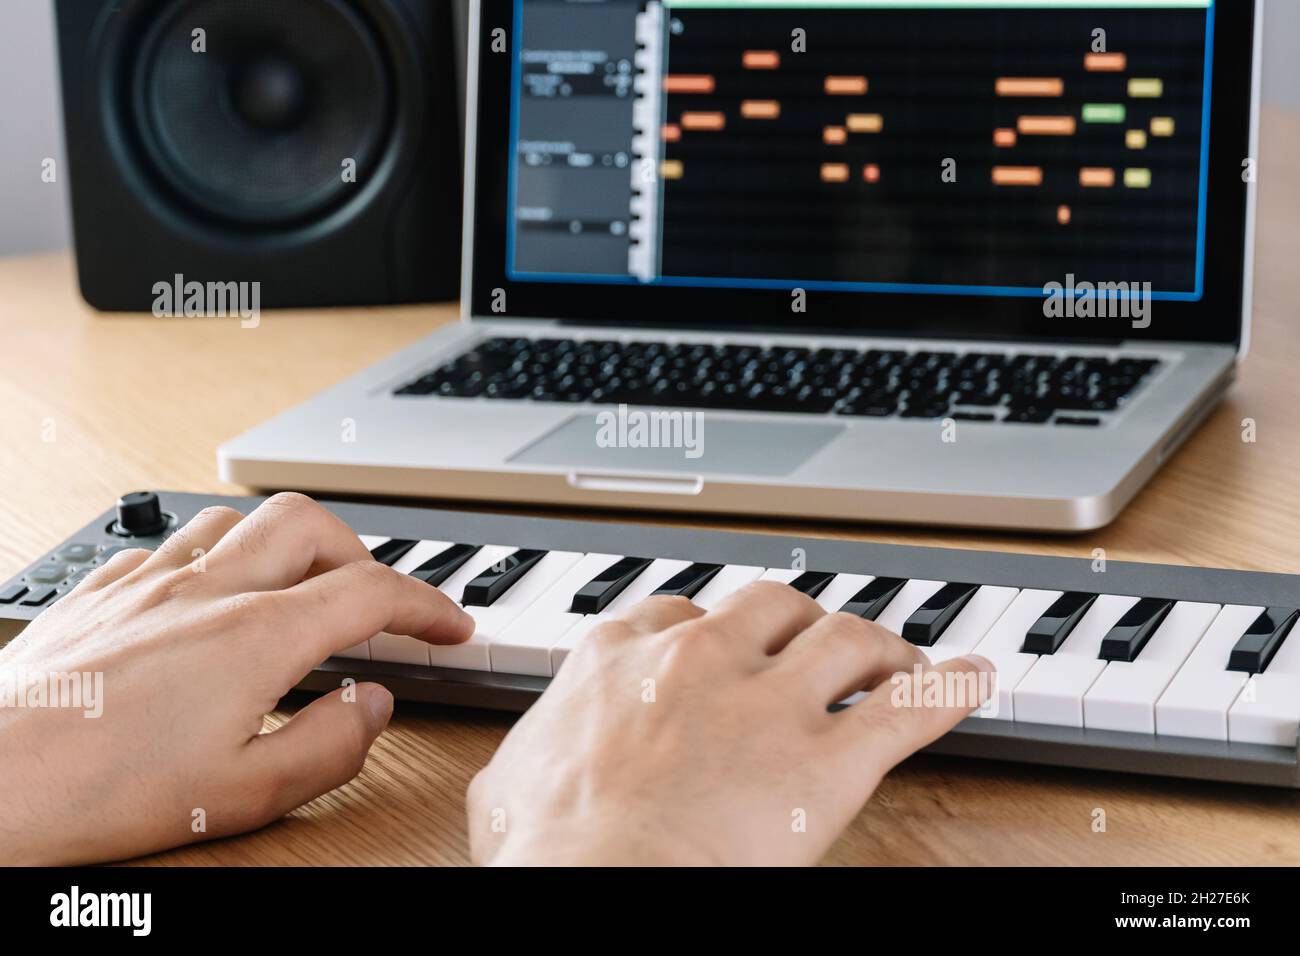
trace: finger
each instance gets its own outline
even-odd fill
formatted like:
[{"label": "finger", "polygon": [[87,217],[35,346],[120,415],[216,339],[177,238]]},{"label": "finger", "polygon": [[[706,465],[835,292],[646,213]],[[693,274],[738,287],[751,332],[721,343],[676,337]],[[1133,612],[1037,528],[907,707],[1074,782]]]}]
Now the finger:
[{"label": "finger", "polygon": [[795,637],[778,656],[778,665],[811,689],[820,707],[842,700],[857,691],[873,689],[896,672],[911,672],[915,666],[928,666],[928,660],[919,648],[877,624],[849,614],[836,613],[826,615]]},{"label": "finger", "polygon": [[328,570],[369,558],[369,553],[355,532],[321,505],[303,495],[283,492],[270,498],[220,540],[207,557],[206,567],[210,573],[224,576],[235,588],[248,591],[276,590],[288,587]]},{"label": "finger", "polygon": [[231,507],[213,506],[202,510],[188,523],[173,534],[157,549],[150,564],[171,569],[184,567],[205,556],[246,516]]},{"label": "finger", "polygon": [[78,587],[78,591],[98,590],[125,577],[143,565],[154,554],[149,549],[133,548],[121,551],[114,555],[103,565],[88,575]]},{"label": "finger", "polygon": [[708,621],[711,626],[744,640],[768,654],[776,653],[798,634],[811,626],[826,613],[813,599],[785,584],[773,581],[755,581],[730,595],[708,614]]},{"label": "finger", "polygon": [[276,634],[276,654],[286,654],[302,673],[337,652],[363,642],[381,632],[410,636],[435,644],[455,644],[470,639],[476,626],[473,618],[437,588],[369,559],[328,571],[285,590],[261,595],[251,611],[256,619],[266,610],[275,623],[268,628],[264,619],[256,625],[259,636]]},{"label": "finger", "polygon": [[625,612],[610,619],[619,621],[635,635],[647,635],[660,632],[687,621],[697,619],[706,613],[685,597],[664,595],[650,597],[640,602]]},{"label": "finger", "polygon": [[945,734],[983,704],[996,691],[994,666],[988,660],[973,655],[946,661],[938,666],[898,675],[864,699],[833,716],[840,724],[839,732],[855,738],[860,758],[875,768],[881,776],[902,760]]},{"label": "finger", "polygon": [[350,781],[361,771],[371,745],[387,725],[393,709],[393,697],[384,687],[369,682],[339,689],[304,706],[285,726],[268,734],[257,735],[246,743],[246,805],[254,808],[254,819],[242,820],[244,830],[268,824],[313,799]]}]

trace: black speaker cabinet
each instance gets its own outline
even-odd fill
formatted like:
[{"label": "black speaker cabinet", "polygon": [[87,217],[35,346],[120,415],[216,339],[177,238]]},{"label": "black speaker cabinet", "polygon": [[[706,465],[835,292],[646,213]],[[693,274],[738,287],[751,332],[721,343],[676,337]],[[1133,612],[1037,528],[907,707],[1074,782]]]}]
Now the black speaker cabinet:
[{"label": "black speaker cabinet", "polygon": [[316,306],[427,301],[456,297],[459,271],[461,194],[460,80],[453,0],[56,0],[75,245],[82,294],[102,310],[149,310],[158,282],[260,282],[262,307]]}]

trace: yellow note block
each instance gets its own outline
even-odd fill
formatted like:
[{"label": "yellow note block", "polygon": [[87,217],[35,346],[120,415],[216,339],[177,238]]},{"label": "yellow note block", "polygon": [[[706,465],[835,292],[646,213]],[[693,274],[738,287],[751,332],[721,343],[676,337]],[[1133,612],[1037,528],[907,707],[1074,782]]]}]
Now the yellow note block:
[{"label": "yellow note block", "polygon": [[1127,148],[1137,150],[1146,148],[1148,142],[1146,130],[1132,129],[1127,131],[1126,138],[1126,144]]},{"label": "yellow note block", "polygon": [[1158,137],[1169,137],[1174,135],[1175,129],[1175,122],[1173,118],[1169,117],[1157,117],[1152,119],[1151,124],[1151,134]]},{"label": "yellow note block", "polygon": [[1160,98],[1163,94],[1163,81],[1158,78],[1131,78],[1128,83],[1128,96],[1135,98]]},{"label": "yellow note block", "polygon": [[1152,171],[1148,168],[1126,168],[1124,174],[1124,183],[1126,187],[1137,189],[1145,189],[1150,187],[1152,182]]}]

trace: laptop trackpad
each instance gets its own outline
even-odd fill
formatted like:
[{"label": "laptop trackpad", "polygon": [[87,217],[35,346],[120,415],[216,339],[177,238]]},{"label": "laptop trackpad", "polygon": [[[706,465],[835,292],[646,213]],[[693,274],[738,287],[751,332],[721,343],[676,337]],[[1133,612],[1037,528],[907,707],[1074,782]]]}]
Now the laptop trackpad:
[{"label": "laptop trackpad", "polygon": [[811,422],[804,424],[722,418],[695,412],[624,409],[593,414],[578,414],[510,457],[511,463],[572,469],[645,473],[730,474],[774,477],[788,475],[846,429],[843,425]]}]

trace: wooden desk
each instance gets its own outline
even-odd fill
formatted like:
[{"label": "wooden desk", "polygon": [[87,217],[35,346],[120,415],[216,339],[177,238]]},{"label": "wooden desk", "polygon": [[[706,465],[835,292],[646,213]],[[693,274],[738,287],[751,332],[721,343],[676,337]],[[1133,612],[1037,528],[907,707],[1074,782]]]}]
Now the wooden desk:
[{"label": "wooden desk", "polygon": [[[0,262],[0,578],[9,576],[111,504],[118,494],[138,487],[241,494],[216,478],[215,449],[219,443],[454,319],[452,307],[272,314],[254,331],[231,321],[96,316],[79,300],[68,255],[58,255]],[[1255,340],[1240,383],[1219,410],[1113,526],[1083,537],[1039,537],[746,521],[715,526],[881,541],[1084,555],[1101,546],[1112,559],[1194,564],[1300,573],[1300,430],[1295,423],[1300,395],[1300,187],[1289,168],[1300,153],[1300,117],[1272,112],[1266,122],[1262,165]],[[1300,794],[938,757],[917,757],[891,775],[827,859],[835,864],[1300,864]],[[471,777],[488,759],[512,721],[508,716],[402,704],[359,779],[259,833],[160,855],[154,862],[174,864],[450,864],[467,862],[462,796]],[[1258,443],[1243,444],[1240,425],[1247,416],[1257,421]],[[1094,808],[1106,811],[1107,832],[1092,832]]]}]

